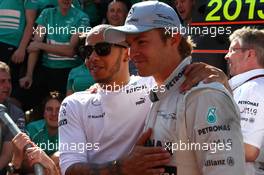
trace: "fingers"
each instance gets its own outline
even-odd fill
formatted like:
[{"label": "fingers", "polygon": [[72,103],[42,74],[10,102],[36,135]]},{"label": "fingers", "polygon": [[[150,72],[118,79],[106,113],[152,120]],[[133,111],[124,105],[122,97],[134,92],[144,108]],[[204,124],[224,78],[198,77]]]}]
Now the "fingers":
[{"label": "fingers", "polygon": [[194,77],[186,77],[185,81],[182,83],[179,89],[181,93],[183,92],[187,92],[185,91],[189,90],[199,82],[202,80],[202,77],[196,76]]},{"label": "fingers", "polygon": [[24,133],[20,133],[18,134],[14,137],[12,141],[15,146],[20,149],[22,149],[20,148],[24,149],[25,145],[30,144],[31,144],[31,142],[28,136]]},{"label": "fingers", "polygon": [[145,156],[144,160],[145,162],[145,167],[149,169],[150,168],[157,167],[165,165],[170,162],[170,157],[171,157],[169,153],[164,153],[166,154],[156,154]]},{"label": "fingers", "polygon": [[139,146],[137,145],[132,153],[133,157],[132,155],[133,162],[136,162],[140,165],[137,165],[145,170],[149,169],[156,168],[159,166],[165,165],[165,164],[169,163],[171,156],[164,148],[160,147],[147,147]]},{"label": "fingers", "polygon": [[137,145],[143,145],[147,142],[146,141],[150,138],[152,131],[150,127],[146,132],[144,132],[138,140],[136,144]]},{"label": "fingers", "polygon": [[90,87],[88,88],[90,89],[85,90],[91,93],[92,94],[97,93],[97,91],[100,87],[101,86],[97,83],[96,83]]},{"label": "fingers", "polygon": [[217,81],[219,81],[217,82],[221,81],[220,77],[217,75],[210,75],[209,77],[204,79],[203,82],[205,83],[209,83]]},{"label": "fingers", "polygon": [[27,89],[31,87],[32,83],[32,79],[31,79],[27,77],[24,77],[20,79],[19,82],[20,86],[23,88]]},{"label": "fingers", "polygon": [[145,157],[146,162],[147,161],[152,161],[150,160],[157,161],[170,159],[171,156],[170,153],[168,153],[167,151],[163,153],[158,153],[147,155]]},{"label": "fingers", "polygon": [[169,152],[167,151],[162,147],[146,147],[137,145],[136,147],[135,145],[135,152],[138,152],[140,154],[144,154],[142,155],[149,154],[165,154],[163,153],[167,154]]},{"label": "fingers", "polygon": [[[186,79],[182,84],[179,91],[184,92],[190,89],[194,86],[201,81],[205,82],[203,83],[208,83],[217,81],[221,83],[224,82],[225,76],[225,75],[222,70],[219,69],[213,66],[203,63],[194,63],[192,64],[187,66],[185,71],[184,74],[186,78]],[[204,80],[206,81],[203,81]]]},{"label": "fingers", "polygon": [[161,175],[159,174],[164,173],[165,170],[163,169],[165,168],[152,168],[154,169],[150,169],[146,171],[147,175]]},{"label": "fingers", "polygon": [[12,56],[11,61],[12,59],[12,63],[13,62],[16,64],[22,63],[24,60],[24,56],[26,56],[22,53],[19,53],[15,52]]},{"label": "fingers", "polygon": [[41,158],[42,150],[38,147],[29,147],[31,148],[27,148],[25,154],[26,152],[27,157],[31,164],[37,163],[38,161],[38,163],[41,162]]},{"label": "fingers", "polygon": [[41,148],[37,147],[30,147],[32,148],[28,148],[26,152],[27,157],[31,166],[32,166],[37,163],[41,164],[44,168],[48,168],[52,167],[52,166],[54,163],[46,154]]},{"label": "fingers", "polygon": [[16,51],[12,56],[11,58],[12,62],[17,63],[16,53],[15,55]]},{"label": "fingers", "polygon": [[190,74],[194,74],[191,72],[198,72],[206,66],[207,64],[201,62],[197,63],[199,62],[195,63],[193,63],[189,65],[187,65],[184,71],[184,75],[188,76]]}]

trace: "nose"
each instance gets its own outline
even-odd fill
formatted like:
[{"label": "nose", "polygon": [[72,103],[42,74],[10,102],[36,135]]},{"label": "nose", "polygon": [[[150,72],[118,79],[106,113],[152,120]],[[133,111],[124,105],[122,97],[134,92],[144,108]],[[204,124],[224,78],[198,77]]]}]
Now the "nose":
[{"label": "nose", "polygon": [[227,60],[229,59],[229,56],[230,52],[229,52],[225,55],[224,59]]},{"label": "nose", "polygon": [[88,58],[87,56],[85,63],[87,68],[90,69],[94,62],[95,63],[99,61],[99,57],[94,50]]},{"label": "nose", "polygon": [[118,12],[119,13],[116,9],[114,12],[115,17],[116,16],[118,16]]},{"label": "nose", "polygon": [[58,115],[58,111],[56,110],[52,110],[52,114],[53,116],[57,116]]},{"label": "nose", "polygon": [[129,51],[128,54],[131,60],[132,58],[132,61],[134,57],[135,58],[139,53],[139,52],[136,46],[135,45],[131,45],[128,51]]},{"label": "nose", "polygon": [[95,51],[96,50],[93,50],[90,56],[88,57],[90,58],[86,58],[90,61],[93,61],[100,58],[98,56]]},{"label": "nose", "polygon": [[183,8],[182,7],[182,2],[177,2],[176,4],[176,8],[179,9]]}]

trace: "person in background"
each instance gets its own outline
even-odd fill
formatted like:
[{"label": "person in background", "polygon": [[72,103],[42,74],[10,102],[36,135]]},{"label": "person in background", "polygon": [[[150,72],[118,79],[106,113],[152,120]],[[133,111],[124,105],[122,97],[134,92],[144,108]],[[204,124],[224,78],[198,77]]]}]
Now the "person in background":
[{"label": "person in background", "polygon": [[131,6],[131,2],[130,4],[129,1],[119,0],[112,0],[108,5],[107,11],[106,13],[107,23],[114,26],[119,26],[124,24],[126,17]]},{"label": "person in background", "polygon": [[[229,38],[231,43],[229,47],[229,51],[225,57],[228,63],[230,74],[232,77],[229,81],[229,83],[233,92],[234,98],[240,109],[241,121],[241,128],[244,142],[246,163],[246,169],[247,175],[257,175],[264,174],[264,171],[259,164],[257,159],[260,153],[260,149],[263,149],[264,137],[264,101],[263,103],[264,95],[264,30],[253,29],[244,27],[233,32]],[[264,162],[262,159],[261,162]]]},{"label": "person in background", "polygon": [[[7,110],[7,112],[20,129],[23,131],[25,130],[25,117],[23,111],[15,105],[13,104],[11,99],[10,98],[11,90],[12,92],[11,78],[9,66],[5,63],[1,61],[0,62],[0,104],[2,104],[6,106]],[[5,127],[4,123],[0,122],[0,171],[0,175],[5,175],[5,168],[10,160],[11,160],[12,154],[12,146],[11,141],[13,136],[6,126]]]},{"label": "person in background", "polygon": [[43,104],[43,115],[44,119],[36,121],[30,123],[26,126],[26,130],[29,136],[34,143],[39,147],[44,150],[45,153],[49,156],[50,156],[55,153],[58,149],[58,114],[61,103],[63,99],[63,96],[59,93],[55,91],[54,92],[50,92],[50,95],[45,98]]},{"label": "person in background", "polygon": [[[36,84],[38,85],[38,95],[41,100],[51,91],[57,90],[61,93],[65,95],[66,93],[66,87],[68,75],[70,70],[74,67],[78,66],[82,63],[81,59],[76,56],[76,49],[78,44],[79,38],[79,32],[82,32],[88,28],[89,28],[89,20],[88,16],[78,9],[71,5],[72,0],[58,0],[59,6],[54,8],[50,8],[43,10],[37,20],[38,26],[34,36],[34,41],[31,42],[28,48],[29,55],[27,71],[25,77],[20,79],[20,83],[21,87],[25,88],[29,88],[32,84],[32,78],[34,74],[35,66],[39,56],[40,51],[43,51],[42,62],[39,74],[37,74]],[[50,28],[54,29],[52,33],[49,29]],[[46,42],[43,42],[45,36],[46,38]],[[58,30],[62,28],[65,30]]]},{"label": "person in background", "polygon": [[55,91],[54,92],[50,92],[50,95],[46,97],[43,101],[43,115],[44,119],[43,119],[29,123],[26,127],[26,130],[31,140],[40,148],[51,158],[58,168],[59,172],[60,171],[59,164],[58,141],[58,112],[62,101],[64,97],[59,93]]},{"label": "person in background", "polygon": [[[124,24],[129,10],[131,8],[131,4],[130,1],[120,0],[113,0],[109,2],[106,14],[106,23],[107,23],[114,26],[119,26]],[[130,61],[129,62],[129,71],[131,75],[137,75],[137,70],[134,64]]]},{"label": "person in background", "polygon": [[173,0],[172,5],[176,10],[177,8],[177,11],[186,25],[189,24],[191,24],[192,20],[192,11],[193,7],[195,4],[195,0]]},{"label": "person in background", "polygon": [[[17,64],[20,63],[24,63],[22,71],[19,71],[18,79],[16,81],[15,88],[12,93],[12,96],[16,98],[20,102],[22,106],[24,111],[34,109],[39,100],[35,97],[37,97],[39,93],[38,91],[38,87],[32,86],[29,88],[24,89],[26,88],[20,86],[19,79],[20,78],[24,76],[26,68],[26,64],[28,55],[27,50],[26,50],[35,32],[36,27],[35,25],[35,21],[43,9],[48,8],[54,7],[58,6],[58,1],[56,0],[36,0],[38,1],[30,0],[24,0],[23,5],[25,9],[25,24],[24,31],[22,31],[22,38],[19,47],[14,53],[12,57],[13,62]],[[79,1],[80,0],[73,0],[73,2],[72,2],[74,6],[80,9],[81,7]],[[16,2],[23,2],[21,1],[16,1],[13,3],[11,1],[9,2],[13,4],[16,4]],[[36,74],[38,74],[38,66],[37,67]],[[15,70],[19,70],[16,67]]]},{"label": "person in background", "polygon": [[102,18],[103,5],[100,1],[102,0],[82,0],[81,2],[83,11],[88,15],[90,19],[90,23],[91,27],[93,27],[100,24],[102,20],[103,16]]},{"label": "person in background", "polygon": [[[12,71],[11,72],[13,90],[11,96],[15,98],[20,101],[19,96],[17,89],[19,89],[19,79],[21,75],[24,65],[24,60],[26,53],[26,49],[31,37],[32,32],[27,32],[27,28],[25,28],[27,21],[26,14],[29,13],[29,9],[24,5],[24,0],[1,0],[0,7],[0,61],[7,63]],[[22,103],[24,102],[19,102]]]}]

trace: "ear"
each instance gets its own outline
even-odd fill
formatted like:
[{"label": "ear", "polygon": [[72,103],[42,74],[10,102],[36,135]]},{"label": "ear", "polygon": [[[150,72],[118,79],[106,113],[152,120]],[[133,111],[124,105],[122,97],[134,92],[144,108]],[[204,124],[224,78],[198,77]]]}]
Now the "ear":
[{"label": "ear", "polygon": [[250,58],[251,59],[256,57],[256,51],[253,49],[249,49],[248,52],[248,58]]},{"label": "ear", "polygon": [[123,53],[123,60],[124,62],[128,62],[129,61],[129,57],[128,48],[124,49],[122,50],[124,50]]},{"label": "ear", "polygon": [[171,38],[171,42],[170,40],[172,47],[174,44],[177,48],[179,46],[181,39],[182,38],[180,34],[178,33],[174,34]]}]

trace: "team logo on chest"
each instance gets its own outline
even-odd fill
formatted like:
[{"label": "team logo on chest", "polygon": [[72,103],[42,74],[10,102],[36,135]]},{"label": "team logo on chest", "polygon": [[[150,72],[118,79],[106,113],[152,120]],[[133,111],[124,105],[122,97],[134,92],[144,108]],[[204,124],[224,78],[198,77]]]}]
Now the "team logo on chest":
[{"label": "team logo on chest", "polygon": [[218,118],[216,114],[216,108],[214,107],[210,107],[208,110],[206,119],[207,119],[208,124],[215,124],[217,122],[217,118]]}]

